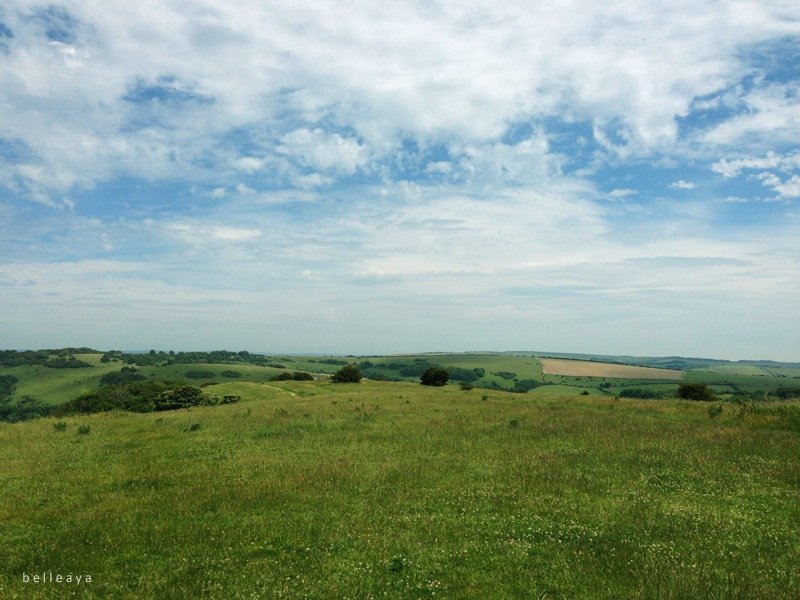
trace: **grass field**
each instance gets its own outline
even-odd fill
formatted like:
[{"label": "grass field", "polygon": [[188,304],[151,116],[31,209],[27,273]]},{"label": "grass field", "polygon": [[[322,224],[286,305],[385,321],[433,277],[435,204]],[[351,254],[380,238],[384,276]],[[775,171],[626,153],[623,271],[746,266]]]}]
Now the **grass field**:
[{"label": "grass field", "polygon": [[666,379],[675,380],[682,379],[683,371],[625,365],[610,363],[570,360],[564,359],[541,358],[543,373],[547,375],[563,375],[575,377],[597,377],[643,379]]},{"label": "grass field", "polygon": [[[0,423],[0,599],[116,598],[134,599],[243,598],[795,598],[800,596],[800,425],[777,411],[739,415],[729,404],[712,420],[704,403],[614,400],[608,397],[545,394],[546,387],[526,395],[451,387],[433,389],[409,383],[229,382],[210,389],[243,396],[239,404],[151,414],[106,413],[64,419],[65,430],[57,431],[51,418],[16,424]],[[22,573],[44,572],[90,574],[93,583],[71,588],[64,584],[23,584]]]},{"label": "grass field", "polygon": [[759,366],[749,365],[742,365],[734,364],[732,365],[716,365],[703,368],[702,371],[719,374],[745,375],[762,376],[770,376],[773,374],[767,369]]}]

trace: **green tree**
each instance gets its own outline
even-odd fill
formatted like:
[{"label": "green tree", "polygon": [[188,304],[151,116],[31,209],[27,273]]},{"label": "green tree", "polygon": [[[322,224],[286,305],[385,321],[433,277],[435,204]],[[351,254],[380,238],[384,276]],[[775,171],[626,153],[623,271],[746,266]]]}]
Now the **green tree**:
[{"label": "green tree", "polygon": [[716,399],[712,389],[707,386],[706,384],[698,382],[684,382],[679,385],[677,392],[678,397],[685,399],[700,401],[710,401]]},{"label": "green tree", "polygon": [[354,364],[348,364],[339,369],[332,377],[331,381],[338,383],[359,383],[363,376],[361,370]]},{"label": "green tree", "polygon": [[445,385],[449,378],[449,374],[446,369],[439,367],[432,366],[427,368],[421,375],[421,384],[423,385],[440,387]]}]

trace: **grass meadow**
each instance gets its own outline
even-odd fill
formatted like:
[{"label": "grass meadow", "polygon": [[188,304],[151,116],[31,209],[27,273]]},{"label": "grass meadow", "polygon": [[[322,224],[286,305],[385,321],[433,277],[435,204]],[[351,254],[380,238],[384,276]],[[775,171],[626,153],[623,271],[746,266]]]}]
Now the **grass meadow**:
[{"label": "grass meadow", "polygon": [[[524,395],[476,389],[429,388],[409,383],[336,384],[320,382],[224,383],[209,390],[242,395],[239,404],[148,414],[107,413],[13,424],[0,423],[0,599],[104,598],[144,599],[235,598],[715,598],[794,599],[800,597],[800,430],[793,407],[745,412],[726,404],[722,414],[711,419],[705,402],[615,400],[611,397],[537,393]],[[91,584],[23,583],[23,573],[90,574]]]}]

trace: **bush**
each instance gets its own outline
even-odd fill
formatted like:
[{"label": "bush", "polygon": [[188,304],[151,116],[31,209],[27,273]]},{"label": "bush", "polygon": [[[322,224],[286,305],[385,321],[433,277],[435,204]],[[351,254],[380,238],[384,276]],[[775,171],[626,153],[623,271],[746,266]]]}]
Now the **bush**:
[{"label": "bush", "polygon": [[53,427],[55,431],[62,432],[66,430],[67,426],[66,422],[62,421],[59,421],[55,423],[54,422]]},{"label": "bush", "polygon": [[189,371],[185,373],[185,378],[198,379],[210,379],[215,377],[215,373],[210,371]]},{"label": "bush", "polygon": [[460,385],[460,389],[464,391],[468,391],[474,389],[474,387],[471,383],[467,382],[461,382]]},{"label": "bush", "polygon": [[194,432],[192,431],[198,431],[201,427],[202,426],[198,423],[194,423],[188,429],[188,431]]},{"label": "bush", "polygon": [[240,372],[232,370],[227,370],[220,373],[221,377],[232,378],[239,378],[243,375]]},{"label": "bush", "polygon": [[449,374],[447,370],[440,367],[430,366],[421,375],[421,385],[440,387],[446,384],[449,378]]},{"label": "bush", "polygon": [[677,391],[678,398],[700,401],[711,401],[715,399],[714,393],[706,384],[697,382],[685,382],[680,384]]},{"label": "bush", "polygon": [[664,393],[662,392],[640,388],[626,388],[619,391],[619,396],[625,398],[652,399],[664,398]]},{"label": "bush", "polygon": [[449,378],[455,381],[461,381],[471,383],[485,376],[485,370],[481,368],[468,369],[457,367],[448,367],[447,370]]},{"label": "bush", "polygon": [[221,404],[230,404],[238,402],[242,399],[239,395],[229,394],[225,394],[222,399]]},{"label": "bush", "polygon": [[80,425],[77,430],[77,434],[84,435],[85,435],[89,434],[91,429],[90,425]]},{"label": "bush", "polygon": [[155,410],[159,411],[170,410],[213,404],[210,399],[204,396],[201,389],[193,386],[181,386],[161,393],[156,400],[155,405]]},{"label": "bush", "polygon": [[496,371],[498,372],[493,372],[493,374],[507,380],[512,380],[516,378],[517,378],[517,374],[512,372],[502,371]]},{"label": "bush", "polygon": [[524,379],[516,382],[512,390],[513,391],[519,393],[525,393],[531,390],[540,385],[540,383],[534,380],[530,379]]},{"label": "bush", "polygon": [[43,363],[45,367],[54,368],[82,368],[91,367],[91,365],[72,356],[68,358],[53,358]]},{"label": "bush", "polygon": [[708,407],[708,414],[711,419],[715,418],[721,414],[722,414],[723,410],[723,406],[720,404],[715,406],[713,405]]},{"label": "bush", "polygon": [[782,386],[778,387],[772,395],[784,400],[792,398],[800,398],[800,388],[793,388]]},{"label": "bush", "polygon": [[0,375],[0,401],[11,395],[18,380],[15,376],[11,375]]},{"label": "bush", "polygon": [[354,364],[348,364],[339,369],[332,377],[330,381],[337,383],[359,383],[363,376],[359,368]]},{"label": "bush", "polygon": [[309,381],[314,379],[312,375],[308,373],[304,372],[298,372],[296,371],[291,373],[287,372],[281,373],[275,376],[270,379],[272,381]]},{"label": "bush", "polygon": [[16,422],[29,420],[49,414],[51,407],[42,403],[39,400],[26,396],[16,402],[12,402],[10,397],[0,401],[0,421]]},{"label": "bush", "polygon": [[143,375],[139,374],[137,368],[124,366],[119,372],[110,372],[106,374],[101,378],[100,383],[102,385],[115,385],[137,381],[141,381],[146,379]]}]

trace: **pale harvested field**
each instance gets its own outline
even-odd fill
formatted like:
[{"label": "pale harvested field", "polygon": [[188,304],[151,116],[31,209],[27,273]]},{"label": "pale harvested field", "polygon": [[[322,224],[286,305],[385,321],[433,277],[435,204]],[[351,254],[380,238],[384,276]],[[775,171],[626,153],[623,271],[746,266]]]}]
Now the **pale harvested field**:
[{"label": "pale harvested field", "polygon": [[624,365],[608,363],[559,359],[540,359],[544,374],[555,375],[600,377],[642,379],[663,379],[674,380],[682,378],[682,371],[656,368]]}]

